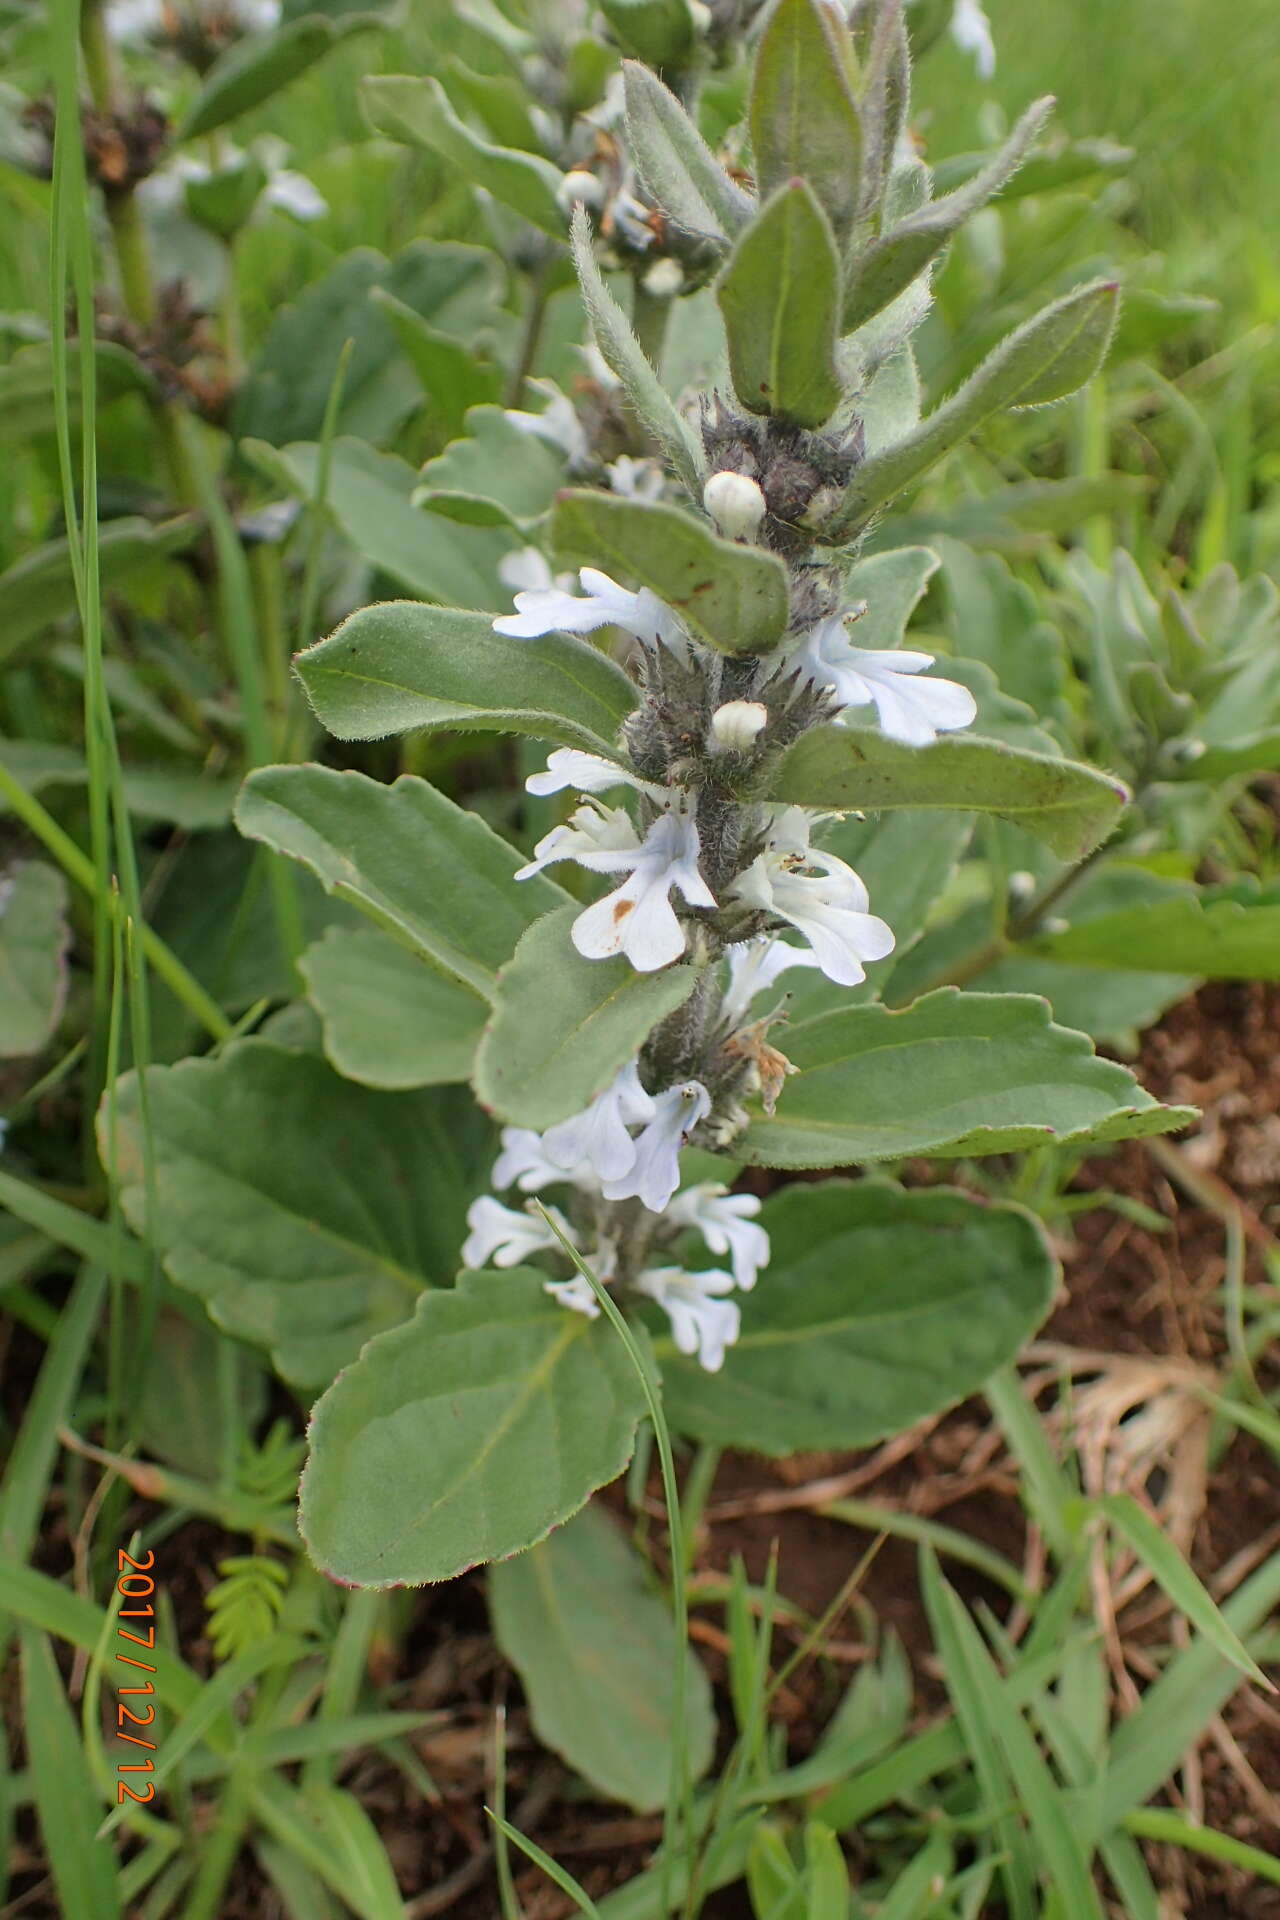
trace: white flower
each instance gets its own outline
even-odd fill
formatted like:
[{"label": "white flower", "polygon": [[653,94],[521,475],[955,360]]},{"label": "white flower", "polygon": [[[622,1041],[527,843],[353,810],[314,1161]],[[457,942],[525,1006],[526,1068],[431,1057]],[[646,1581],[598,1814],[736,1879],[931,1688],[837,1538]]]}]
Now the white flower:
[{"label": "white flower", "polygon": [[598,175],[582,169],[572,169],[564,175],[556,191],[557,201],[565,211],[569,210],[578,203],[598,210],[603,205],[606,195],[605,185]]},{"label": "white flower", "polygon": [[738,943],[728,948],[726,956],[729,968],[729,982],[722,999],[721,1012],[723,1018],[732,1028],[740,1025],[746,1016],[752,1001],[776,982],[782,974],[794,967],[813,968],[818,967],[818,960],[812,950],[795,947],[770,934],[759,939]]},{"label": "white flower", "polygon": [[501,1150],[492,1170],[491,1181],[496,1190],[504,1190],[515,1184],[525,1193],[534,1193],[549,1185],[569,1182],[592,1190],[596,1184],[589,1167],[566,1163],[561,1159],[553,1158],[547,1150],[542,1136],[530,1129],[507,1127],[500,1134]]},{"label": "white flower", "polygon": [[976,704],[970,690],[953,681],[912,679],[934,664],[934,655],[902,649],[879,651],[851,646],[841,616],[834,616],[815,625],[790,660],[789,668],[799,667],[811,683],[832,688],[843,708],[874,704],[884,734],[908,745],[930,744],[939,733],[969,726],[976,714]]},{"label": "white flower", "polygon": [[544,1284],[544,1291],[554,1298],[560,1306],[582,1314],[591,1319],[598,1318],[601,1310],[595,1293],[588,1280],[580,1274],[575,1274],[573,1278],[563,1281],[549,1281]]},{"label": "white flower", "polygon": [[609,1088],[580,1113],[545,1131],[540,1145],[547,1162],[560,1169],[559,1179],[571,1174],[592,1175],[603,1183],[625,1177],[635,1167],[637,1150],[628,1128],[650,1122],[658,1111],[654,1098],[646,1092],[640,1081],[635,1061],[622,1069]]},{"label": "white flower", "polygon": [[[497,1267],[517,1266],[530,1254],[561,1246],[551,1226],[539,1216],[509,1208],[490,1196],[482,1196],[473,1202],[466,1215],[470,1231],[462,1249],[462,1260],[467,1267],[480,1267],[491,1261]],[[568,1239],[574,1243],[573,1230],[553,1208],[548,1210]]]},{"label": "white flower", "polygon": [[865,979],[864,962],[883,958],[894,948],[894,936],[886,923],[869,913],[867,891],[857,874],[836,856],[808,846],[810,820],[801,808],[791,807],[780,812],[763,851],[734,883],[732,893],[744,903],[772,913],[795,927],[809,942],[825,975],[838,984],[852,986]]},{"label": "white flower", "polygon": [[664,489],[665,481],[662,469],[656,461],[646,458],[636,458],[624,454],[608,465],[606,471],[611,490],[623,497],[652,501],[660,499]]},{"label": "white flower", "polygon": [[679,262],[671,257],[665,257],[654,262],[645,272],[641,283],[646,293],[655,299],[671,299],[680,292],[684,284],[684,272]]},{"label": "white flower", "polygon": [[606,758],[578,749],[561,747],[554,750],[549,756],[546,770],[527,777],[526,790],[540,798],[562,790],[575,790],[584,794],[600,793],[621,785],[630,786],[658,801],[667,799],[667,789],[627,770]]},{"label": "white flower", "polygon": [[752,1289],[758,1274],[769,1262],[771,1249],[768,1233],[754,1221],[762,1206],[758,1197],[748,1194],[731,1194],[722,1183],[706,1182],[680,1192],[666,1209],[666,1219],[699,1231],[712,1254],[729,1255],[735,1284],[744,1292]]},{"label": "white flower", "polygon": [[761,702],[736,700],[718,707],[712,715],[709,731],[709,744],[712,751],[749,751],[760,733],[768,723],[768,710]]},{"label": "white flower", "polygon": [[530,546],[512,551],[502,556],[497,565],[498,578],[510,589],[541,591],[557,588],[563,591],[572,586],[574,573],[554,574],[546,558],[538,548]]},{"label": "white flower", "polygon": [[615,194],[609,209],[610,219],[615,230],[633,251],[644,251],[654,244],[655,234],[650,224],[651,210],[625,185]]},{"label": "white flower", "polygon": [[737,1340],[740,1329],[740,1310],[735,1302],[720,1297],[732,1291],[734,1283],[730,1274],[714,1269],[688,1274],[676,1267],[644,1271],[635,1283],[638,1290],[656,1301],[668,1315],[676,1348],[688,1357],[696,1354],[702,1367],[711,1373],[721,1370],[727,1348]]},{"label": "white flower", "polygon": [[329,211],[328,203],[312,182],[303,174],[283,167],[270,176],[260,204],[274,207],[303,222],[313,221],[324,217]]},{"label": "white flower", "polygon": [[639,972],[655,971],[677,960],[685,951],[686,937],[669,897],[674,888],[689,906],[713,908],[718,904],[698,869],[700,845],[696,823],[678,806],[658,817],[637,847],[573,854],[579,863],[596,872],[629,872],[623,885],[586,909],[574,922],[571,935],[576,950],[587,959],[604,959],[623,953]]},{"label": "white flower", "polygon": [[590,868],[594,858],[602,853],[634,851],[641,846],[636,829],[628,814],[623,809],[605,807],[596,802],[588,802],[575,810],[569,822],[555,827],[536,844],[533,859],[517,871],[514,877],[518,880],[528,879],[555,862],[572,859]]},{"label": "white flower", "polygon": [[570,400],[551,381],[535,380],[526,384],[547,396],[547,404],[540,413],[515,409],[505,409],[505,418],[520,430],[543,440],[565,455],[571,469],[577,470],[591,463],[591,448],[583,427]]},{"label": "white flower", "polygon": [[139,43],[159,35],[163,30],[165,19],[164,0],[112,0],[105,10],[105,23],[109,37],[118,44],[125,45]]},{"label": "white flower", "polygon": [[713,473],[706,482],[703,492],[703,504],[721,533],[733,539],[751,539],[758,530],[767,512],[765,496],[757,482],[749,476],[727,470]]},{"label": "white flower", "polygon": [[516,613],[494,620],[494,631],[513,638],[538,638],[554,632],[585,634],[610,626],[618,627],[649,647],[663,643],[683,657],[687,643],[674,613],[647,588],[634,593],[621,587],[606,574],[594,568],[582,568],[578,577],[584,593],[576,595],[555,584],[536,586],[515,594]]},{"label": "white flower", "polygon": [[652,1097],[653,1114],[634,1141],[634,1162],[628,1171],[603,1183],[604,1198],[617,1201],[637,1196],[648,1210],[661,1214],[679,1185],[679,1154],[696,1125],[710,1112],[711,1100],[706,1088],[699,1081],[688,1081]]},{"label": "white flower", "polygon": [[964,51],[972,55],[980,77],[989,81],[996,71],[996,53],[990,22],[980,0],[955,0],[950,29],[953,40]]}]

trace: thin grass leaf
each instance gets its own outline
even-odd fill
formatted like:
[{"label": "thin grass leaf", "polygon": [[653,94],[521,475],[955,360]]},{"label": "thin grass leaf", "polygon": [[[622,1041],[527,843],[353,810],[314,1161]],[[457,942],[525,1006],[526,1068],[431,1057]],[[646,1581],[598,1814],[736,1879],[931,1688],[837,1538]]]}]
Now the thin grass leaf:
[{"label": "thin grass leaf", "polygon": [[33,1628],[23,1626],[21,1637],[25,1732],[46,1856],[55,1881],[63,1920],[119,1920],[123,1912],[113,1850],[97,1836],[99,1800],[47,1637]]},{"label": "thin grass leaf", "polygon": [[502,1818],[492,1808],[486,1808],[496,1827],[532,1861],[542,1869],[562,1891],[575,1901],[580,1912],[590,1920],[603,1920],[599,1909],[574,1877],[542,1849]]},{"label": "thin grass leaf", "polygon": [[1278,1691],[1241,1643],[1189,1565],[1152,1518],[1130,1495],[1109,1495],[1091,1504],[1115,1526],[1173,1603],[1211,1644],[1245,1676],[1271,1692]]}]

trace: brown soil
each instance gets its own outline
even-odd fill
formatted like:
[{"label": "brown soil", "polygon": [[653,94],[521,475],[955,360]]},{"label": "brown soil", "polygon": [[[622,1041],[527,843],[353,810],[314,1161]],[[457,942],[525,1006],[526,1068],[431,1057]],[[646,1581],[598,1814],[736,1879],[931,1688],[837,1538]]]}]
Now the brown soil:
[{"label": "brown soil", "polygon": [[[1238,1438],[1198,1476],[1205,1433],[1186,1413],[1185,1368],[1222,1368],[1229,1350],[1220,1299],[1226,1234],[1221,1209],[1233,1192],[1245,1209],[1250,1281],[1264,1282],[1263,1244],[1280,1226],[1280,991],[1251,986],[1210,987],[1167,1017],[1145,1041],[1140,1077],[1156,1095],[1205,1108],[1205,1122],[1177,1148],[1177,1163],[1133,1143],[1083,1164],[1076,1188],[1119,1191],[1169,1223],[1162,1233],[1103,1206],[1072,1221],[1062,1296],[1026,1367],[1044,1413],[1052,1417],[1065,1348],[1095,1359],[1077,1364],[1073,1403],[1078,1417],[1121,1364],[1153,1362],[1141,1406],[1168,1416],[1170,1447],[1137,1486],[1175,1535],[1183,1526],[1200,1576],[1222,1595],[1280,1542],[1280,1467],[1254,1440]],[[487,1633],[482,1574],[474,1573],[418,1599],[393,1681],[395,1703],[442,1716],[412,1742],[441,1796],[430,1804],[379,1754],[358,1757],[343,1778],[371,1815],[390,1853],[414,1920],[441,1912],[460,1920],[493,1920],[498,1911],[487,1824],[494,1704],[507,1702],[510,1816],[599,1897],[643,1868],[661,1823],[590,1802],[531,1736],[516,1682]],[[901,1443],[863,1455],[799,1457],[779,1464],[740,1454],[722,1462],[698,1544],[697,1573],[724,1573],[736,1555],[759,1581],[776,1551],[780,1593],[809,1619],[824,1610],[874,1543],[867,1535],[812,1510],[806,1488],[833,1475],[861,1472],[856,1495],[938,1518],[1034,1572],[1037,1564],[1013,1467],[983,1402],[975,1399]],[[864,1573],[858,1602],[833,1625],[824,1657],[804,1662],[778,1703],[793,1760],[809,1752],[874,1633],[894,1629],[911,1657],[922,1725],[944,1700],[917,1587],[915,1549],[885,1538]],[[1243,1688],[1168,1795],[1213,1826],[1272,1852],[1280,1797],[1280,1711]],[[1148,1853],[1173,1920],[1280,1920],[1280,1890],[1169,1849]],[[185,1654],[205,1668],[201,1568],[243,1545],[194,1524],[169,1542],[169,1564],[189,1570],[172,1587]],[[1151,1672],[1143,1649],[1166,1644],[1176,1627],[1149,1587],[1120,1612],[1118,1642],[1135,1695]],[[246,1852],[224,1905],[225,1920],[271,1920],[283,1910]],[[30,1823],[21,1823],[10,1911],[42,1920],[56,1911],[42,1891]],[[525,1920],[563,1920],[571,1905],[536,1869],[516,1865]],[[721,1607],[697,1605],[692,1631],[714,1681],[725,1677]],[[947,1571],[960,1592],[1008,1616],[1008,1594],[954,1562]],[[656,1481],[649,1488],[646,1540],[660,1565],[666,1548]],[[707,1905],[708,1920],[738,1920],[750,1910],[732,1889]],[[52,1572],[66,1572],[65,1539],[53,1514],[44,1557]],[[803,1628],[787,1620],[776,1630],[775,1662],[789,1655]],[[29,1337],[18,1331],[9,1357],[11,1381]],[[1114,1471],[1114,1455],[1099,1447],[1099,1471]],[[603,1497],[625,1512],[621,1486]]]}]

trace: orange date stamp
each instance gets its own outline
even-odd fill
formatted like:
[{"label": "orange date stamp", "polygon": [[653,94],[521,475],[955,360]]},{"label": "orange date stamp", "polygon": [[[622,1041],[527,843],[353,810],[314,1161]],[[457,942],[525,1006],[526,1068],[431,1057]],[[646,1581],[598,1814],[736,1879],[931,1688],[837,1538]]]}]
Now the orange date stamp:
[{"label": "orange date stamp", "polygon": [[[117,1589],[122,1601],[118,1614],[116,1660],[133,1671],[117,1681],[117,1738],[136,1749],[146,1749],[148,1757],[118,1762],[117,1803],[134,1802],[145,1805],[155,1798],[155,1782],[144,1777],[154,1772],[155,1732],[155,1681],[156,1665],[142,1655],[155,1652],[154,1551],[149,1550],[143,1559],[119,1550]],[[132,1785],[124,1776],[144,1776]]]}]

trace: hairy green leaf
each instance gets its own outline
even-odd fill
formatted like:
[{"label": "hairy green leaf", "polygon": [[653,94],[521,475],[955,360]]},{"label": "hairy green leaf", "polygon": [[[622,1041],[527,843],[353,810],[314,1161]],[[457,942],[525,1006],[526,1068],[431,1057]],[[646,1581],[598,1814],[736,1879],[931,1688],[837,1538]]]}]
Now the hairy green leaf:
[{"label": "hairy green leaf", "polygon": [[851,332],[881,311],[913,282],[966,222],[1000,190],[1025,159],[1053,108],[1052,98],[1044,98],[1026,111],[1001,149],[978,175],[955,191],[931,203],[887,231],[855,259],[847,279],[841,330]]},{"label": "hairy green leaf", "polygon": [[[612,1518],[591,1505],[528,1552],[500,1562],[489,1572],[488,1591],[496,1641],[521,1676],[537,1736],[598,1790],[644,1813],[662,1807],[674,1754],[672,1721],[672,1619],[644,1564]],[[697,1780],[710,1765],[715,1730],[710,1688],[703,1667],[690,1651],[687,1656],[685,1739],[689,1777]]]},{"label": "hairy green leaf", "polygon": [[913,807],[992,813],[1034,834],[1063,859],[1079,859],[1108,836],[1129,796],[1119,780],[1079,764],[968,735],[944,736],[925,748],[906,746],[873,729],[831,724],[807,732],[784,756],[771,778],[770,797],[809,806],[879,811],[888,808]]},{"label": "hairy green leaf", "polygon": [[752,198],[734,183],[715,158],[685,108],[649,68],[634,61],[624,61],[627,136],[630,152],[642,184],[672,224],[689,233],[727,242],[740,232],[752,215]]},{"label": "hairy green leaf", "polygon": [[846,62],[852,55],[842,21],[818,0],[779,0],[768,19],[757,49],[749,108],[749,122],[760,193],[765,198],[792,178],[804,178],[829,217],[839,245],[845,242],[857,216],[861,182],[862,132]]},{"label": "hairy green leaf", "polygon": [[525,928],[566,896],[540,874],[522,883],[513,879],[521,856],[475,814],[460,808],[419,778],[404,775],[388,787],[355,772],[338,772],[317,766],[261,768],[247,779],[237,805],[237,825],[248,838],[262,841],[311,869],[329,892],[356,905],[374,921],[414,947],[442,970],[488,998],[498,968],[508,959]]},{"label": "hairy green leaf", "polygon": [[464,1095],[434,1090],[397,1094],[369,1091],[340,1078],[323,1060],[255,1039],[235,1043],[217,1057],[148,1069],[145,1112],[137,1074],[126,1075],[99,1114],[99,1139],[104,1164],[115,1167],[126,1219],[150,1235],[174,1282],[203,1298],[211,1316],[226,1333],[269,1349],[281,1374],[298,1384],[323,1384],[352,1359],[369,1335],[407,1319],[422,1288],[448,1284],[456,1268],[467,1202],[480,1184],[489,1132]]},{"label": "hairy green leaf", "polygon": [[879,1179],[787,1188],[767,1200],[760,1220],[770,1234],[773,1255],[755,1290],[742,1298],[742,1331],[720,1374],[710,1375],[675,1353],[669,1337],[657,1339],[669,1416],[678,1427],[703,1441],[783,1455],[800,1449],[865,1446],[963,1398],[1015,1354],[1047,1313],[1058,1270],[1043,1233],[1032,1216],[1012,1207],[991,1207],[949,1190],[907,1191]]},{"label": "hairy green leaf", "polygon": [[282,24],[270,31],[249,33],[232,43],[209,69],[176,132],[176,138],[183,142],[212,132],[277,94],[330,52],[346,35],[377,23],[365,16],[337,23],[317,12]]},{"label": "hairy green leaf", "polygon": [[607,288],[595,259],[593,233],[585,208],[576,208],[572,224],[572,250],[584,301],[597,348],[612,372],[616,375],[641,422],[653,436],[690,495],[700,501],[704,465],[702,453],[635,336],[630,323]]},{"label": "hairy green leaf", "polygon": [[499,973],[492,1014],[475,1062],[476,1093],[486,1107],[513,1124],[541,1130],[584,1110],[636,1054],[655,1026],[689,998],[699,978],[696,968],[680,964],[651,974],[638,973],[624,956],[608,960],[584,959],[571,945],[570,928],[581,908],[572,905],[536,921],[523,936],[511,960]]},{"label": "hairy green leaf", "polygon": [[332,928],[300,957],[299,966],[323,1025],[325,1055],[343,1077],[377,1088],[399,1089],[467,1081],[488,1010],[486,1002],[474,991],[438,973],[422,958],[377,929]]},{"label": "hairy green leaf", "polygon": [[883,449],[859,466],[835,514],[822,531],[844,542],[863,529],[887,502],[927,472],[943,455],[1001,408],[1040,406],[1066,397],[1093,377],[1105,357],[1118,311],[1119,290],[1115,282],[1099,281],[1073,291],[1022,324],[1000,344],[957,393],[937,408],[900,442]]},{"label": "hairy green leaf", "polygon": [[868,1005],[822,1015],[788,1030],[784,1044],[797,1073],[788,1081],[774,1116],[757,1115],[732,1150],[748,1163],[787,1167],[842,1166],[927,1153],[950,1157],[1009,1152],[1054,1142],[1068,1144],[1129,1138],[1179,1129],[1196,1117],[1192,1108],[1162,1106],[1143,1090],[1125,1068],[1096,1056],[1086,1036],[1051,1024],[1045,1002],[1029,996],[963,993],[944,987],[899,1012]]},{"label": "hairy green leaf", "polygon": [[734,389],[745,407],[756,414],[774,414],[812,429],[823,425],[840,403],[842,391],[835,364],[840,302],[840,265],[831,225],[807,183],[794,179],[779,187],[741,236],[717,284],[717,296],[725,324]]},{"label": "hairy green leaf", "polygon": [[507,1273],[462,1274],[454,1290],[423,1295],[413,1319],[370,1343],[320,1400],[311,1418],[312,1451],[301,1489],[301,1526],[312,1558],[330,1577],[359,1586],[418,1584],[446,1579],[479,1562],[507,1557],[533,1545],[578,1510],[597,1487],[616,1477],[629,1459],[645,1402],[631,1361],[608,1323],[566,1311],[546,1295],[542,1274],[519,1268]]},{"label": "hairy green leaf", "polygon": [[407,601],[374,604],[350,616],[334,633],[298,656],[295,666],[317,714],[329,731],[344,739],[368,739],[413,729],[448,727],[526,733],[604,754],[613,753],[620,725],[636,705],[636,690],[626,674],[588,641],[553,633],[535,642],[496,634],[488,614],[441,609]]}]

